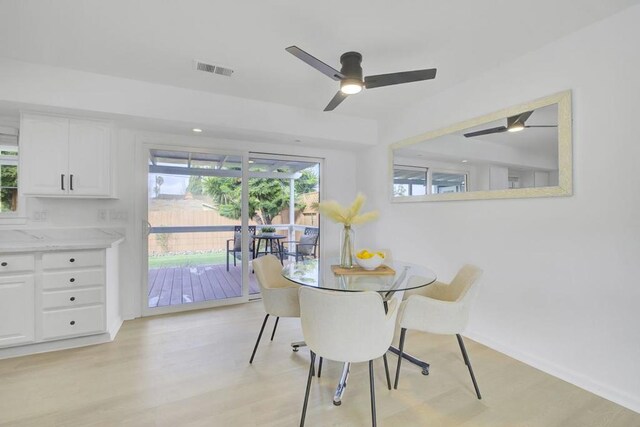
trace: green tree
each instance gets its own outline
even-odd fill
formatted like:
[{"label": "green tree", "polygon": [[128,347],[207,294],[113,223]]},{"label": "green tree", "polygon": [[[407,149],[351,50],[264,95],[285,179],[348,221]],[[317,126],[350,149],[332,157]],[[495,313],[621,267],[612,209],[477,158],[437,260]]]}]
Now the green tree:
[{"label": "green tree", "polygon": [[[288,179],[260,178],[251,178],[249,185],[249,217],[261,224],[272,224],[273,218],[279,214],[282,210],[288,207],[290,188]],[[203,193],[211,196],[221,215],[231,219],[239,219],[241,215],[241,179],[233,177],[204,177],[201,183]],[[318,178],[310,171],[303,171],[301,178],[294,183],[294,190],[298,195],[316,189]],[[297,202],[295,208],[300,209],[305,207]]]},{"label": "green tree", "polygon": [[317,191],[318,179],[314,172],[310,169],[306,169],[301,172],[301,177],[295,180],[294,187],[295,185],[295,191],[297,195]]},{"label": "green tree", "polygon": [[[2,165],[0,168],[0,187],[17,187],[17,167],[12,165]],[[12,211],[16,208],[13,206],[14,200],[14,196],[17,190],[14,188],[2,188],[0,191],[0,212]]]},{"label": "green tree", "polygon": [[203,177],[201,176],[197,176],[193,175],[189,177],[189,182],[187,188],[187,192],[189,192],[194,195],[202,195],[203,193],[203,186],[202,188],[203,181]]}]

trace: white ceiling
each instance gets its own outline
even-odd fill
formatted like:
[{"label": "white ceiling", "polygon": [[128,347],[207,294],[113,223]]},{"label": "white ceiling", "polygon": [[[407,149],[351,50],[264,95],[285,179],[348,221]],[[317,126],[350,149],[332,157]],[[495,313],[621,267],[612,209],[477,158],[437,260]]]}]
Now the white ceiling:
[{"label": "white ceiling", "polygon": [[[284,104],[321,111],[338,89],[338,84],[284,51],[285,46],[296,45],[338,69],[340,53],[352,50],[362,52],[364,75],[437,67],[437,80],[369,90],[348,99],[333,113],[380,119],[398,109],[497,66],[501,63],[543,45],[638,2],[634,0],[547,0],[527,1],[499,0],[420,1],[402,0],[397,1],[367,0],[308,2],[289,0],[259,0],[233,1],[192,0],[170,1],[144,0],[1,0],[0,5],[0,56],[26,61]],[[231,78],[197,72],[191,67],[194,59],[230,67],[236,71]]]}]

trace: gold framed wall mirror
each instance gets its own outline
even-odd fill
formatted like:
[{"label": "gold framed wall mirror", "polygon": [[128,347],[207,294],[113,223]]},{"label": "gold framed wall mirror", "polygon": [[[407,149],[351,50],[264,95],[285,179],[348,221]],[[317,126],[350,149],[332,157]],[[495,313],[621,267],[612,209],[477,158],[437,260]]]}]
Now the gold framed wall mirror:
[{"label": "gold framed wall mirror", "polygon": [[572,195],[572,130],[571,91],[565,91],[547,97],[505,109],[441,129],[412,137],[390,145],[390,193],[392,202],[440,201],[568,196]]}]

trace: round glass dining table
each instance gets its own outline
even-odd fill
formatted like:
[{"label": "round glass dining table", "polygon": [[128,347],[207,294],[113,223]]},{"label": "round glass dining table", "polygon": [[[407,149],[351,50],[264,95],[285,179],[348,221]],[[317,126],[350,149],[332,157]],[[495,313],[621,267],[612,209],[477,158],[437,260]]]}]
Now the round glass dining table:
[{"label": "round glass dining table", "polygon": [[[332,267],[339,263],[336,259],[326,262],[316,259],[312,259],[288,264],[282,270],[282,276],[300,285],[335,291],[351,292],[372,291],[381,293],[386,310],[387,302],[396,292],[423,287],[435,282],[437,278],[434,272],[421,266],[413,264],[397,261],[385,263],[392,269],[389,274],[380,275],[373,272],[363,272],[359,274],[355,271],[348,274],[335,274]],[[336,389],[333,400],[334,405],[340,405],[347,383],[351,363],[344,363],[342,374]],[[402,358],[421,367],[423,374],[427,375],[429,370],[429,364],[404,352]],[[298,347],[305,345],[303,341],[291,344],[296,352]],[[399,356],[398,349],[392,346],[388,350]],[[386,356],[384,360],[386,366]]]},{"label": "round glass dining table", "polygon": [[331,267],[339,263],[337,259],[323,262],[317,259],[312,259],[303,261],[291,263],[285,266],[282,271],[282,275],[289,280],[304,286],[314,287],[327,290],[357,292],[362,291],[375,291],[383,294],[383,298],[391,295],[395,292],[424,287],[434,282],[437,278],[434,272],[421,266],[398,261],[391,262],[387,264],[391,269],[389,274],[375,274],[375,271],[365,271],[361,274],[357,274],[355,269],[353,273],[341,275],[334,273]]}]

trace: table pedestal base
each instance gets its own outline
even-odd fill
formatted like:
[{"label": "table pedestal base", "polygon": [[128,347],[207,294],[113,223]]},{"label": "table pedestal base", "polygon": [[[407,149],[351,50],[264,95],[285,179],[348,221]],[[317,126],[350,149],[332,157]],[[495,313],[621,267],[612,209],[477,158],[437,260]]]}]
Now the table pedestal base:
[{"label": "table pedestal base", "polygon": [[344,392],[346,388],[350,370],[350,363],[344,363],[342,373],[337,387],[334,395],[333,402],[334,406],[340,406],[342,397]]},{"label": "table pedestal base", "polygon": [[[422,368],[422,375],[429,375],[429,370],[430,366],[429,363],[423,361],[403,351],[402,357],[409,362],[418,366]],[[389,351],[398,356],[401,352],[396,347],[390,346]]]}]

